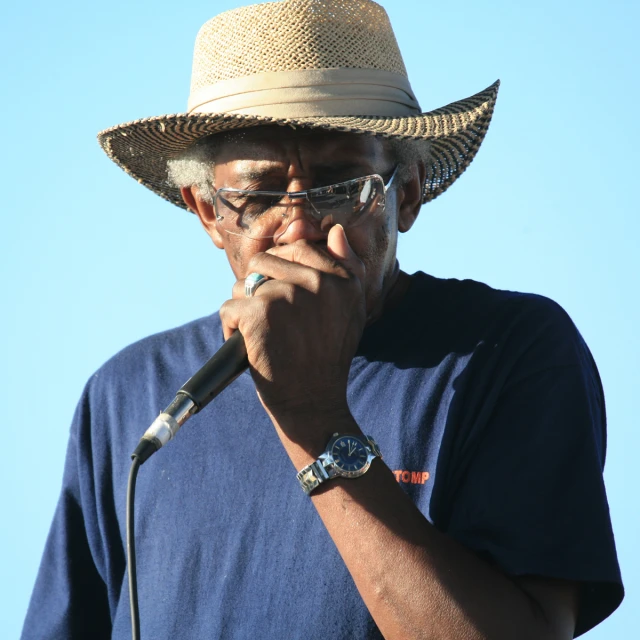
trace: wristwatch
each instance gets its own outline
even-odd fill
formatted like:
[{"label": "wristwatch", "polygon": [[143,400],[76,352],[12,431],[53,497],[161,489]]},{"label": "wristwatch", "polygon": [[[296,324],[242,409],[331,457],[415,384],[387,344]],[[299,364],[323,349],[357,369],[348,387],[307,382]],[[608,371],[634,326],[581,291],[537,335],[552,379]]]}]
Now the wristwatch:
[{"label": "wristwatch", "polygon": [[382,455],[376,442],[369,436],[364,439],[358,436],[349,434],[341,435],[335,432],[329,441],[325,450],[316,461],[305,467],[297,473],[297,478],[303,490],[308,495],[321,484],[330,479],[338,477],[349,478],[357,478],[366,473],[374,459],[378,457],[382,459]]}]

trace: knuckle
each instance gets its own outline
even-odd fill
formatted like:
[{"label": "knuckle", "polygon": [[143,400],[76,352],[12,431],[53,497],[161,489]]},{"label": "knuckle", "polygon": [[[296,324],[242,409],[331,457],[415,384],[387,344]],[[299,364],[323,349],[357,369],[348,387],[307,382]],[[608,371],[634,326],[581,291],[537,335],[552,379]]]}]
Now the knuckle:
[{"label": "knuckle", "polygon": [[219,310],[219,315],[223,324],[228,324],[228,323],[232,316],[231,310],[232,304],[231,306],[231,301],[225,301],[221,306]]},{"label": "knuckle", "polygon": [[298,287],[290,283],[283,283],[283,298],[290,304],[295,304],[298,297]]},{"label": "knuckle", "polygon": [[314,293],[319,293],[322,287],[323,283],[323,276],[319,271],[313,270],[309,272],[307,277],[309,290]]},{"label": "knuckle", "polygon": [[262,295],[258,295],[253,299],[252,312],[255,320],[261,322],[268,326],[272,326],[274,322],[278,322],[287,313],[287,309],[297,304],[300,290],[295,284],[282,281],[278,281],[276,285],[271,288]]},{"label": "knuckle", "polygon": [[232,292],[232,298],[239,298],[244,297],[245,293],[245,289],[244,280],[239,280],[233,285]]},{"label": "knuckle", "polygon": [[265,295],[258,295],[251,299],[251,315],[258,321],[266,319],[268,317],[270,309],[272,303],[269,297]]}]

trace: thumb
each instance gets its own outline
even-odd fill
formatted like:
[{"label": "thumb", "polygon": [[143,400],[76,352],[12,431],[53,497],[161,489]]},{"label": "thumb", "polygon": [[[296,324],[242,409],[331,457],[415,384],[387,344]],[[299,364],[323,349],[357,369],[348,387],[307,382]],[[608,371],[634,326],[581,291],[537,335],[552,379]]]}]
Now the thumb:
[{"label": "thumb", "polygon": [[327,247],[329,252],[332,257],[342,262],[348,262],[355,254],[349,244],[343,227],[339,224],[334,224],[329,231],[327,239]]},{"label": "thumb", "polygon": [[356,275],[362,277],[364,270],[364,266],[349,244],[344,228],[339,224],[335,224],[329,231],[327,239],[327,248],[330,255],[335,259],[341,262],[350,271]]}]

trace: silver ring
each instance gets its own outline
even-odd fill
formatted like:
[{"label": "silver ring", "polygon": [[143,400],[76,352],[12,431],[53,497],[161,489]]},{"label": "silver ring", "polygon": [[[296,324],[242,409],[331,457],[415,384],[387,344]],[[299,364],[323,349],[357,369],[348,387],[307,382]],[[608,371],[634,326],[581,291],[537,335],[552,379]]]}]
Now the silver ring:
[{"label": "silver ring", "polygon": [[257,289],[269,279],[261,274],[255,272],[250,274],[246,277],[245,282],[245,297],[253,297]]}]

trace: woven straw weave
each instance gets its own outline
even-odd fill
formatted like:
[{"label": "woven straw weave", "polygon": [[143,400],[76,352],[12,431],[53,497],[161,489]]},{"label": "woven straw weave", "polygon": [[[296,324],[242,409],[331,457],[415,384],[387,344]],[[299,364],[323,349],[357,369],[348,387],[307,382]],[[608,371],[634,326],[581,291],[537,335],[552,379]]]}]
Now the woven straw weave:
[{"label": "woven straw weave", "polygon": [[[330,2],[330,11],[320,10],[326,3],[315,0],[288,0],[244,7],[220,14],[203,25],[196,39],[191,86],[191,93],[219,81],[267,72],[305,69],[352,68],[370,68],[396,72],[406,77],[406,70],[386,12],[377,3],[348,0],[334,0]],[[238,23],[251,25],[250,29],[238,31]],[[269,42],[268,48],[255,44]]]},{"label": "woven straw weave", "polygon": [[[341,68],[373,69],[407,75],[386,11],[371,0],[283,0],[228,11],[212,19],[203,26],[197,37],[192,80],[192,93],[224,81],[272,72]],[[499,86],[497,82],[480,93],[427,113],[397,117],[375,115],[353,116],[276,117],[233,113],[187,113],[148,118],[115,126],[98,134],[100,144],[111,159],[139,182],[175,205],[186,208],[178,189],[169,183],[167,177],[167,161],[177,156],[198,139],[215,133],[261,125],[304,127],[402,139],[427,140],[431,143],[423,201],[429,202],[442,193],[457,179],[473,160],[486,134],[493,112]]]}]

